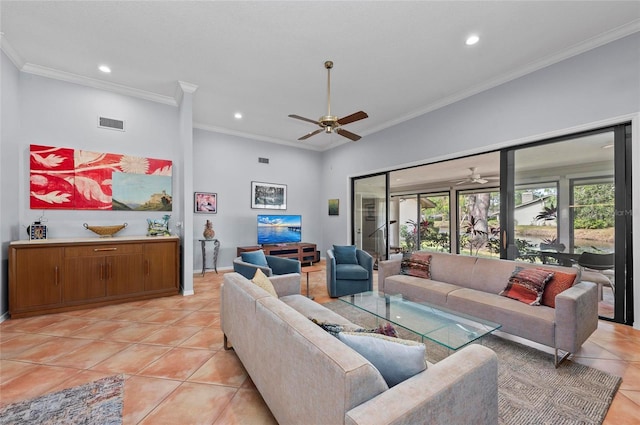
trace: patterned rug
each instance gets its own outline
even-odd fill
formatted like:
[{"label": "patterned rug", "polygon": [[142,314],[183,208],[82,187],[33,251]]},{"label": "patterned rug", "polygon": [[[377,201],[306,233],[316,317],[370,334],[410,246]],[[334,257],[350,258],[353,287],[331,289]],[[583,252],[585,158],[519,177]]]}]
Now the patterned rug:
[{"label": "patterned rug", "polygon": [[[481,343],[496,352],[499,360],[498,375],[499,419],[500,425],[538,425],[542,424],[565,425],[580,425],[602,424],[613,398],[621,383],[622,379],[596,369],[567,360],[555,369],[552,355],[518,343],[491,334],[482,339]],[[323,305],[355,323],[365,327],[376,327],[375,318],[370,314],[357,309],[341,301],[333,301]],[[427,343],[427,359],[431,362],[436,362],[448,355],[442,348],[434,343]],[[399,329],[400,338],[417,339],[415,335]]]},{"label": "patterned rug", "polygon": [[123,392],[124,378],[121,374],[102,379],[79,386],[48,394],[29,400],[14,403],[0,408],[0,425],[25,425],[29,424],[48,425],[56,425],[60,424],[71,425],[87,424],[118,425],[122,424]]}]

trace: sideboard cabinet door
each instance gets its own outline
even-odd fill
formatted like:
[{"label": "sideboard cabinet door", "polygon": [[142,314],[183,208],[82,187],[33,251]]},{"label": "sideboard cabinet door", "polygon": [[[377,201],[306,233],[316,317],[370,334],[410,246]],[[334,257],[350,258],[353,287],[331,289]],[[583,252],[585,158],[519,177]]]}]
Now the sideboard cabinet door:
[{"label": "sideboard cabinet door", "polygon": [[12,310],[18,311],[38,307],[46,307],[60,304],[62,300],[61,281],[62,277],[62,249],[55,247],[38,247],[29,249],[15,250],[10,250],[11,274],[9,289],[9,298],[12,305]]},{"label": "sideboard cabinet door", "polygon": [[178,290],[179,274],[179,267],[178,263],[179,257],[179,252],[178,243],[174,241],[163,241],[154,243],[147,243],[144,247],[145,274],[144,279],[144,291],[155,291]]}]

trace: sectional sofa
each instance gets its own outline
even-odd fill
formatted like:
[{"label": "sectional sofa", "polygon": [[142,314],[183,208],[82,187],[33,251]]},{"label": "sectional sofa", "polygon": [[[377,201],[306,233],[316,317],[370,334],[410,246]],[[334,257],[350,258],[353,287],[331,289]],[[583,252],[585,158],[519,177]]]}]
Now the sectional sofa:
[{"label": "sectional sofa", "polygon": [[411,424],[418,423],[441,424],[498,424],[497,358],[494,352],[480,345],[471,345],[390,388],[375,366],[357,352],[313,322],[310,318],[350,328],[356,325],[334,312],[300,294],[300,274],[270,276],[277,298],[238,273],[226,273],[221,291],[221,325],[225,338],[225,348],[232,346],[252,380],[279,424],[311,425],[316,424]]},{"label": "sectional sofa", "polygon": [[[379,262],[378,275],[378,290],[390,294],[401,294],[409,300],[425,302],[501,324],[502,331],[554,348],[556,366],[577,350],[598,327],[597,286],[591,282],[580,281],[579,270],[575,268],[545,265],[442,253],[431,253],[421,252],[423,258],[430,257],[430,279],[402,274],[402,257]],[[500,295],[507,285],[516,267],[541,269],[572,275],[572,286],[556,295],[547,305],[532,305]],[[559,360],[558,350],[566,352]]]}]

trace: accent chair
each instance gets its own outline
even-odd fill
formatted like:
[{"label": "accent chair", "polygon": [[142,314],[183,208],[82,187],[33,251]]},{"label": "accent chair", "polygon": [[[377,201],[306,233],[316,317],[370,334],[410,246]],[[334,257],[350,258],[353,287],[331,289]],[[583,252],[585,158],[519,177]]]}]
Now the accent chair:
[{"label": "accent chair", "polygon": [[281,275],[292,273],[301,273],[301,265],[300,261],[288,258],[268,255],[265,255],[263,250],[256,250],[258,251],[243,252],[240,257],[235,258],[233,262],[234,271],[242,275],[246,278],[250,280],[254,277],[257,269],[261,269],[266,276]]},{"label": "accent chair", "polygon": [[358,249],[354,245],[344,246],[340,246],[334,245],[332,249],[327,250],[326,265],[327,280],[326,278],[328,292],[330,297],[339,297],[373,290],[373,257],[365,251]]}]

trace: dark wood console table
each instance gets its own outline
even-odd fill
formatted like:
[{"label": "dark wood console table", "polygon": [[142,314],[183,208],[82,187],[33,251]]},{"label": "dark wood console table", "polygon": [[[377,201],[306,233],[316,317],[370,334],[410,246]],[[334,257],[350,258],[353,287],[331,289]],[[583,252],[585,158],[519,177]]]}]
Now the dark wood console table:
[{"label": "dark wood console table", "polygon": [[271,255],[295,259],[302,263],[309,264],[316,263],[321,259],[316,244],[308,243],[291,243],[293,244],[269,245],[258,246],[260,245],[237,247],[237,256],[240,256],[244,252],[256,251],[262,249],[265,253],[265,255]]}]

